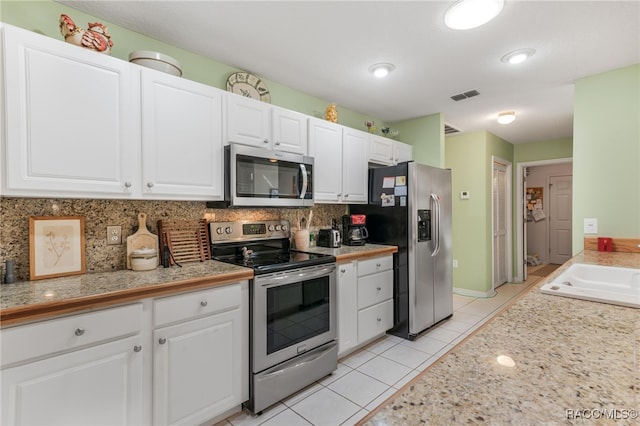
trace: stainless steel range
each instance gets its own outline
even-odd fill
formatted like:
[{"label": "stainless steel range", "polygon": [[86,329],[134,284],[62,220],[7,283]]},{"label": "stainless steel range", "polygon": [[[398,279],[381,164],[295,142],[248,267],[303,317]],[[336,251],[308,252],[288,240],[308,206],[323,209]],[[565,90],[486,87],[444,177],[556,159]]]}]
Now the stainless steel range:
[{"label": "stainless steel range", "polygon": [[252,268],[255,276],[250,286],[250,398],[246,406],[256,414],[337,369],[336,317],[336,274],[335,257],[290,250],[290,234],[288,221],[241,221],[237,222],[211,222],[210,227],[213,259]]}]

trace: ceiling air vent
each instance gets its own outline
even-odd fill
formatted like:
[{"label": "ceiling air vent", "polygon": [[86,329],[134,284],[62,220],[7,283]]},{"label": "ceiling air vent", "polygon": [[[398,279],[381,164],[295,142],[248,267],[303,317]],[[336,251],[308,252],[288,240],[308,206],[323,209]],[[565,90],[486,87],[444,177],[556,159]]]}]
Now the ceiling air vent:
[{"label": "ceiling air vent", "polygon": [[476,89],[468,91],[462,93],[451,96],[451,100],[458,101],[466,99],[477,96],[480,94]]},{"label": "ceiling air vent", "polygon": [[458,133],[460,132],[460,130],[446,123],[444,125],[444,131],[445,135],[448,135]]}]

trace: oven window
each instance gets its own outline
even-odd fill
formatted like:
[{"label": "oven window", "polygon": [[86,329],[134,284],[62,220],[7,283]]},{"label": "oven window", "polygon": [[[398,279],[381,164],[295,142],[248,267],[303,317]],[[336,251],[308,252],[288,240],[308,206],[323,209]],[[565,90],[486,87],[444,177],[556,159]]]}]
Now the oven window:
[{"label": "oven window", "polygon": [[267,288],[267,355],[330,331],[329,277],[325,276],[305,281],[281,286]]}]

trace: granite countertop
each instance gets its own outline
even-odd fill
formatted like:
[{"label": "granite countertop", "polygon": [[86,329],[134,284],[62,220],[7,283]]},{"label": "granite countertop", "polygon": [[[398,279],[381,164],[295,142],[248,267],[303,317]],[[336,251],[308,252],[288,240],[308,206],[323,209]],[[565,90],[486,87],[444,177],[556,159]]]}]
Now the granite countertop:
[{"label": "granite countertop", "polygon": [[[586,251],[573,258],[551,275],[538,283],[492,320],[474,332],[363,420],[365,425],[462,424],[471,423],[500,424],[573,424],[578,417],[595,424],[638,424],[637,416],[640,411],[640,309],[631,308],[543,294],[538,289],[574,263],[585,263],[640,268],[640,254]],[[515,367],[499,365],[497,358],[500,354],[515,360]],[[616,416],[611,420],[605,420],[605,416]]]},{"label": "granite countertop", "polygon": [[337,263],[345,263],[354,260],[363,259],[396,253],[398,250],[397,246],[382,245],[374,244],[366,244],[361,246],[351,246],[343,245],[338,248],[328,248],[316,246],[315,247],[311,247],[306,251],[322,254],[328,254],[336,257]]},{"label": "granite countertop", "polygon": [[133,300],[216,286],[253,278],[253,273],[251,269],[211,260],[203,262],[185,263],[182,267],[158,268],[148,271],[119,270],[119,271],[85,274],[59,278],[20,282],[0,285],[0,324],[3,326],[91,308],[107,306]]},{"label": "granite countertop", "polygon": [[[181,267],[164,268],[160,267],[149,271],[140,271],[122,270],[110,272],[94,273],[57,278],[0,285],[0,326],[7,326],[88,309],[98,308],[145,298],[169,295],[185,291],[207,288],[253,278],[253,270],[248,268],[211,260],[211,261],[187,263]],[[314,247],[307,251],[334,255],[339,263],[364,258],[394,253],[398,247],[368,244],[363,246],[345,246],[335,249]]]}]

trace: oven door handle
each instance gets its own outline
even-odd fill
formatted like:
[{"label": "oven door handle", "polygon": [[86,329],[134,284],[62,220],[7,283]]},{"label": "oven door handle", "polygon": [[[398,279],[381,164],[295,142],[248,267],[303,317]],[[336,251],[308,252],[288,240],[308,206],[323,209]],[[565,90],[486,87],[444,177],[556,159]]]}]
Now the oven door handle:
[{"label": "oven door handle", "polygon": [[264,287],[277,286],[297,282],[303,281],[327,275],[335,271],[335,264],[331,264],[330,266],[326,266],[321,268],[308,271],[304,269],[286,271],[275,276],[260,276],[255,278],[255,284]]}]

